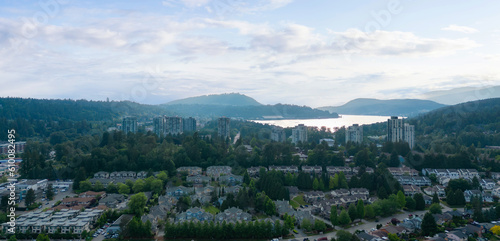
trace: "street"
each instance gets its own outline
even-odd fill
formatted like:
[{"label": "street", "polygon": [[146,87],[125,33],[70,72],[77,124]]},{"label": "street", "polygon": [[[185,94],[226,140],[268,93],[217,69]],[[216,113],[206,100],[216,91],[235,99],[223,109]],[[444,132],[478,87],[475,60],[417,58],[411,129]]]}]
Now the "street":
[{"label": "street", "polygon": [[[378,222],[374,222],[363,220],[363,224],[357,226],[353,226],[344,230],[354,233],[357,230],[364,230],[368,233],[373,227],[374,229],[378,223],[384,225],[391,221],[392,218],[395,218],[399,220],[402,220],[408,217],[409,214],[417,215],[422,218],[427,211],[428,210],[423,211],[403,212],[394,215],[390,217],[381,218]],[[321,235],[307,236],[300,233],[295,235],[295,238],[289,239],[284,239],[287,240],[297,239],[301,240],[306,237],[311,240],[318,239],[322,237],[327,237],[329,241],[331,238],[336,237],[336,232],[332,232],[327,234]],[[442,212],[452,211],[452,209],[448,207],[441,204],[442,208]],[[327,220],[317,217],[315,217],[323,221],[327,221]],[[463,209],[456,209],[460,211],[463,211]],[[337,228],[341,228],[338,225]]]}]

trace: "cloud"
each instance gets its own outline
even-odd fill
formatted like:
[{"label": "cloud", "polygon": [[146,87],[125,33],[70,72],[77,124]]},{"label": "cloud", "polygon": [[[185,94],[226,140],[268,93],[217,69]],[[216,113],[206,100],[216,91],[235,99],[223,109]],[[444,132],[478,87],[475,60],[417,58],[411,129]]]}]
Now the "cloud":
[{"label": "cloud", "polygon": [[475,41],[465,38],[458,39],[436,38],[426,38],[417,36],[411,32],[389,31],[377,31],[370,33],[366,33],[356,29],[350,29],[344,32],[334,32],[334,41],[332,44],[332,48],[342,52],[371,55],[390,56],[411,56],[434,55],[442,55],[451,54],[457,51],[474,48],[480,46]]},{"label": "cloud", "polygon": [[471,27],[464,26],[452,25],[454,24],[447,26],[449,27],[442,28],[442,30],[451,31],[461,32],[464,33],[469,34],[479,32],[478,30]]}]

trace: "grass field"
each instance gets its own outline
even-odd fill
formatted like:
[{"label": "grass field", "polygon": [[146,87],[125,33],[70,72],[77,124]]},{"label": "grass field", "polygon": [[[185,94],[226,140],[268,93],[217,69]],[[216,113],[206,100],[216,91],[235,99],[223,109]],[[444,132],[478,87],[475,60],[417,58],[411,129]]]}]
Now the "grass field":
[{"label": "grass field", "polygon": [[211,214],[215,215],[221,211],[217,208],[213,206],[208,206],[210,207],[204,207],[203,209],[207,212],[211,213]]},{"label": "grass field", "polygon": [[304,195],[300,195],[292,199],[294,201],[300,205],[306,205],[308,204],[304,201],[303,196]]}]

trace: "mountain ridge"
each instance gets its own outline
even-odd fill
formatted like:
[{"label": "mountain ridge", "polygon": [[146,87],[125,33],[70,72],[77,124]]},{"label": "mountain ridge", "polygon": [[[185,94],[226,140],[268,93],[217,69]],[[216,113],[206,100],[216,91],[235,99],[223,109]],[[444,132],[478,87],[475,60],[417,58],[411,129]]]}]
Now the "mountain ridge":
[{"label": "mountain ridge", "polygon": [[320,110],[324,110],[341,114],[364,115],[400,116],[414,116],[447,106],[430,100],[412,99],[396,99],[384,100],[368,98],[359,98],[350,101],[343,105],[339,106],[327,106],[315,108]]},{"label": "mountain ridge", "polygon": [[235,93],[223,93],[225,94],[220,94],[204,95],[185,98],[171,101],[162,105],[190,105],[194,104],[205,105],[212,105],[235,106],[258,106],[263,105],[251,97],[243,94]]}]

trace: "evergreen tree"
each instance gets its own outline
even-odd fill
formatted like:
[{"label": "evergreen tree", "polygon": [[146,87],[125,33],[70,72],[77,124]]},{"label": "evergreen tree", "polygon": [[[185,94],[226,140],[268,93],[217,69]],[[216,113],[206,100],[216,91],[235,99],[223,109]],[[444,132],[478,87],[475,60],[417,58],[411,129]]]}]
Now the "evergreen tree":
[{"label": "evergreen tree", "polygon": [[357,217],[357,212],[356,207],[353,202],[349,205],[348,212],[349,216],[352,221],[354,221]]},{"label": "evergreen tree", "polygon": [[360,219],[364,218],[365,214],[365,208],[363,200],[359,199],[356,207],[357,211],[357,217]]},{"label": "evergreen tree", "polygon": [[406,197],[406,208],[409,210],[415,210],[416,206],[416,203],[414,199],[410,197]]},{"label": "evergreen tree", "polygon": [[432,204],[433,203],[440,203],[439,197],[438,196],[436,191],[433,196]]},{"label": "evergreen tree", "polygon": [[49,184],[47,189],[46,192],[46,196],[48,200],[53,200],[55,194],[53,189],[53,185],[51,184]]},{"label": "evergreen tree", "polygon": [[374,218],[375,216],[375,212],[372,206],[373,205],[367,205],[365,208],[365,214],[366,212],[365,216],[368,218]]},{"label": "evergreen tree", "polygon": [[415,203],[416,201],[415,209],[418,210],[424,210],[425,208],[425,201],[422,194],[420,193],[418,193],[414,195]]},{"label": "evergreen tree", "polygon": [[398,203],[400,208],[401,208],[405,207],[406,203],[406,199],[404,193],[400,190],[399,192],[398,190],[397,197],[397,201]]},{"label": "evergreen tree", "polygon": [[343,225],[347,225],[347,224],[351,223],[351,219],[347,211],[346,210],[342,210],[339,217],[339,224]]},{"label": "evergreen tree", "polygon": [[430,212],[427,212],[424,216],[423,220],[422,221],[421,227],[423,235],[428,236],[432,236],[437,233],[437,225],[435,220],[433,216]]},{"label": "evergreen tree", "polygon": [[337,209],[336,205],[332,205],[331,207],[330,214],[330,220],[332,225],[334,226],[338,225],[338,216]]},{"label": "evergreen tree", "polygon": [[25,203],[26,207],[28,207],[34,203],[35,201],[35,194],[33,189],[28,189],[28,190],[25,196]]},{"label": "evergreen tree", "polygon": [[454,197],[455,195],[455,204],[458,205],[465,205],[466,203],[465,197],[463,191],[459,189],[458,188],[455,192]]}]

